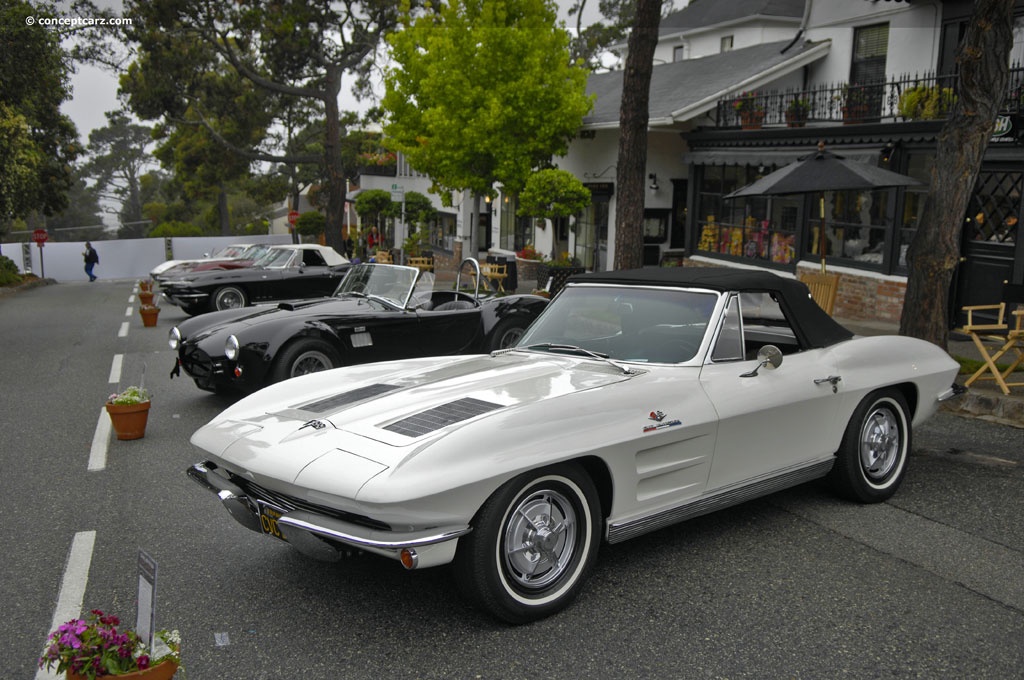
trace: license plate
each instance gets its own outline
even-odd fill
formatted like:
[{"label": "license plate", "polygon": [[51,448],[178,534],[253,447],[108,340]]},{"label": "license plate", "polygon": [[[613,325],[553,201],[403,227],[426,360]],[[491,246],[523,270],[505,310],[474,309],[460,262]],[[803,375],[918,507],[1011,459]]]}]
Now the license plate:
[{"label": "license plate", "polygon": [[259,511],[259,518],[262,531],[265,534],[281,540],[286,540],[279,528],[278,521],[283,514],[283,511],[261,501],[256,501],[257,507]]}]

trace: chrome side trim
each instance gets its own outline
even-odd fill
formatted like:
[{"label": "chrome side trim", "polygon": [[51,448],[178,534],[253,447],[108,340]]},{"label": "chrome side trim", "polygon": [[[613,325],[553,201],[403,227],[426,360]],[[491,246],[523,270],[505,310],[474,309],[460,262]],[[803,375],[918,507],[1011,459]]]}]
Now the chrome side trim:
[{"label": "chrome side trim", "polygon": [[712,495],[698,498],[683,505],[629,522],[610,524],[608,528],[608,543],[618,543],[655,530],[763,496],[825,476],[833,467],[836,458],[832,457],[798,469],[786,471],[782,473],[753,483],[730,487]]},{"label": "chrome side trim", "polygon": [[472,531],[471,526],[440,527],[422,531],[401,533],[375,531],[339,520],[302,511],[293,511],[284,514],[278,521],[287,539],[289,532],[287,527],[291,527],[359,548],[395,551],[405,548],[420,547],[441,543],[455,539]]},{"label": "chrome side trim", "polygon": [[954,383],[951,387],[940,394],[937,399],[939,402],[943,402],[953,398],[961,396],[969,391],[968,387]]}]

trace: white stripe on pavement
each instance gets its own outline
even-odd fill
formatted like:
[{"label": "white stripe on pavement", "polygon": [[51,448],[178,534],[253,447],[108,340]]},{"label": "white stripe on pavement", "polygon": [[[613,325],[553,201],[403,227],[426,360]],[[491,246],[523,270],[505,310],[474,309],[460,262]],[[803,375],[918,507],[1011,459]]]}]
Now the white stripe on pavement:
[{"label": "white stripe on pavement", "polygon": [[126,308],[125,316],[131,316],[133,309],[134,308],[130,306]]},{"label": "white stripe on pavement", "polygon": [[[62,624],[80,616],[96,537],[96,531],[77,532],[73,540],[64,572],[57,603],[50,628],[51,633]],[[61,676],[45,669],[39,669],[35,676],[35,680],[58,680]]]},{"label": "white stripe on pavement", "polygon": [[110,372],[108,380],[109,383],[119,383],[121,379],[121,374],[123,362],[123,354],[115,354],[113,358]]},{"label": "white stripe on pavement", "polygon": [[127,321],[122,323],[118,333],[118,337],[126,337],[128,334],[130,324]]},{"label": "white stripe on pavement", "polygon": [[104,407],[101,411],[91,446],[87,470],[90,471],[99,471],[105,469],[111,429],[111,420]]}]

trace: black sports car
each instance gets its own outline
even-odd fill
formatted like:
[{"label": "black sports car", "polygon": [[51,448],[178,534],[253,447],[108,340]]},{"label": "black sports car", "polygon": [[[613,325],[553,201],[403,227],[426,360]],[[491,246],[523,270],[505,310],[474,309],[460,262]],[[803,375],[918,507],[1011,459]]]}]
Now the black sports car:
[{"label": "black sports car", "polygon": [[171,377],[185,370],[199,388],[210,391],[250,391],[295,376],[348,365],[415,357],[480,353],[506,348],[514,344],[547,304],[549,300],[535,295],[514,295],[481,299],[479,268],[475,260],[469,260],[475,267],[477,292],[472,294],[457,290],[433,290],[434,274],[411,267],[372,263],[353,265],[333,297],[212,313],[186,321],[171,330],[169,343],[179,353]]},{"label": "black sports car", "polygon": [[161,281],[161,291],[167,301],[182,308],[187,314],[196,315],[204,312],[239,308],[258,303],[329,296],[335,291],[351,264],[332,248],[313,244],[274,245],[250,267],[241,269],[185,272],[181,277]]}]

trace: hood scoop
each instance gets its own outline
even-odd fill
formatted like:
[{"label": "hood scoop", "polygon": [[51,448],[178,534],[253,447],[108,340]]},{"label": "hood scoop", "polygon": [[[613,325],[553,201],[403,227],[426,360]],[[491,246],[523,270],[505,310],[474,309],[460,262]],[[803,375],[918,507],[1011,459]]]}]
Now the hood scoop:
[{"label": "hood scoop", "polygon": [[332,412],[350,404],[370,399],[401,389],[400,386],[380,383],[360,388],[296,406],[298,410],[314,413]]},{"label": "hood scoop", "polygon": [[479,416],[503,407],[503,405],[472,398],[462,398],[412,415],[387,425],[383,429],[412,438],[419,437],[441,429],[450,425]]}]

